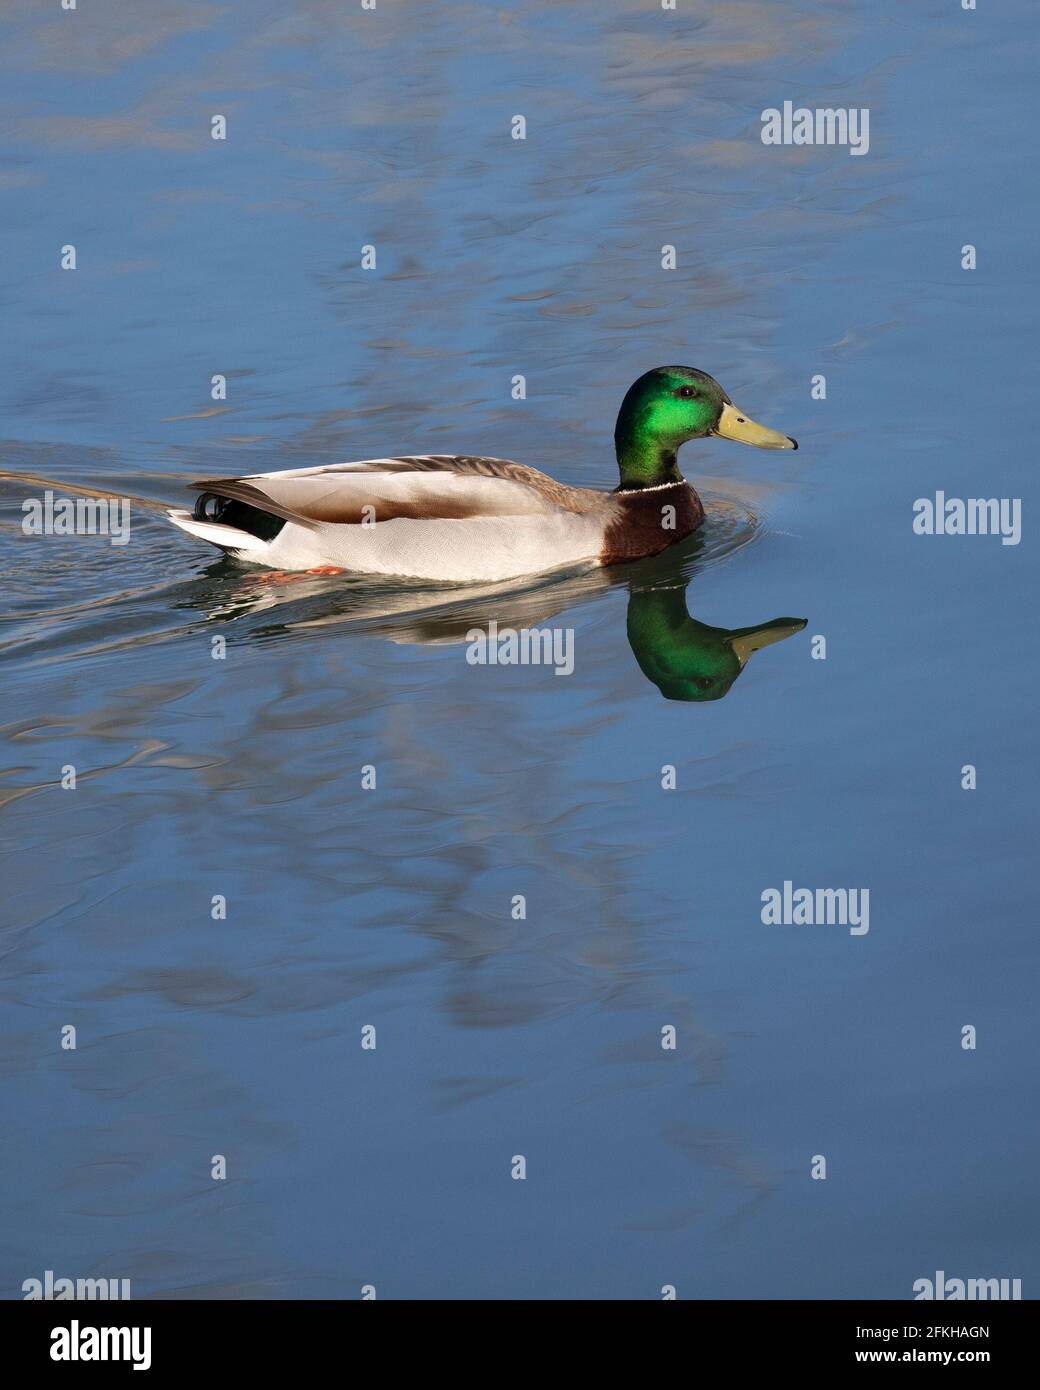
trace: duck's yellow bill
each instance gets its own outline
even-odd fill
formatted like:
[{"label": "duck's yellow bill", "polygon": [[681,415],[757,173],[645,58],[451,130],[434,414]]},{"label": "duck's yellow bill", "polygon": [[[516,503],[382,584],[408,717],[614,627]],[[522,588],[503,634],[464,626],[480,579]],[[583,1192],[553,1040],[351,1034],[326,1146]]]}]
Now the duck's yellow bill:
[{"label": "duck's yellow bill", "polygon": [[715,431],[718,435],[760,448],[773,449],[797,449],[798,445],[796,440],[768,427],[758,424],[732,404],[725,404]]}]

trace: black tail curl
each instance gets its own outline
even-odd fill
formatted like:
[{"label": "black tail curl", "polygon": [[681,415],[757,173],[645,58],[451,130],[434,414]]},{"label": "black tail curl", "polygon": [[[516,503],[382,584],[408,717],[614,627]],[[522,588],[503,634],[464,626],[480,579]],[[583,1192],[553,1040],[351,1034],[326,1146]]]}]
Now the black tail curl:
[{"label": "black tail curl", "polygon": [[210,523],[225,524],[264,540],[273,540],[285,525],[285,520],[240,501],[224,497],[214,493],[203,492],[196,499],[193,511],[194,519]]}]

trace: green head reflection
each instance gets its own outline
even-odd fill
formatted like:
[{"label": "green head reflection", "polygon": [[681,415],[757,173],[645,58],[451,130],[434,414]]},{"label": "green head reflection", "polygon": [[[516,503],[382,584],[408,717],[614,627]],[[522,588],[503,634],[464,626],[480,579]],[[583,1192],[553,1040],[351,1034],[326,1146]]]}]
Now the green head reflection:
[{"label": "green head reflection", "polygon": [[691,618],[687,612],[684,588],[672,587],[630,592],[626,629],[632,650],[643,674],[669,699],[700,702],[723,698],[739,675],[753,652],[791,636],[806,627],[806,619],[781,617],[756,626],[733,629],[710,626]]}]

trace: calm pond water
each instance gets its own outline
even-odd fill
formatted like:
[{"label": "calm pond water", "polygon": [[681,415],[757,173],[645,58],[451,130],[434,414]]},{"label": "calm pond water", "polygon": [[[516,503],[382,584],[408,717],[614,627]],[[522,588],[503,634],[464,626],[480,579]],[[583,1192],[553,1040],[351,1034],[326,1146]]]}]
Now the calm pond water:
[{"label": "calm pond water", "polygon": [[[436,1297],[679,1298],[909,1297],[918,1277],[1017,1277],[1036,1296],[1036,994],[1035,288],[1032,92],[1037,58],[1024,4],[699,3],[383,3],[115,4],[4,11],[2,510],[0,514],[3,901],[0,1293],[41,1275],[129,1277],[135,1297]],[[189,480],[405,452],[478,452],[520,459],[571,483],[614,487],[613,417],[630,381],[667,361],[707,369],[754,417],[799,437],[799,453],[767,454],[715,439],[688,444],[680,460],[709,505],[704,533],[655,561],[606,573],[555,575],[478,593],[348,577],[273,583],[169,528],[158,504],[183,503]],[[23,536],[23,502],[52,488],[131,496],[131,538]],[[785,102],[871,109],[870,150],[763,145],[759,113]],[[913,534],[913,502],[935,494],[1022,499],[1022,542]],[[488,620],[572,631],[574,671],[469,664],[465,632]],[[784,885],[869,889],[869,928],[762,924],[762,891]],[[718,653],[717,631],[805,618],[710,700],[677,699],[676,678]]]}]

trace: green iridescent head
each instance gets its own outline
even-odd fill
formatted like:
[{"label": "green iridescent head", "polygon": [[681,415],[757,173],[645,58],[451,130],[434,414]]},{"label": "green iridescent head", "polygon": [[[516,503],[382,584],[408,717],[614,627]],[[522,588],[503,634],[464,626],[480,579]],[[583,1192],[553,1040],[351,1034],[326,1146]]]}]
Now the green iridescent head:
[{"label": "green iridescent head", "polygon": [[732,630],[706,625],[688,616],[684,589],[674,587],[631,592],[626,623],[629,641],[641,670],[666,698],[695,703],[716,700],[725,696],[754,651],[783,640],[804,629],[806,619],[783,617],[756,626]]},{"label": "green iridescent head", "polygon": [[704,372],[684,366],[662,366],[645,373],[628,390],[620,408],[615,431],[615,445],[623,490],[680,481],[676,455],[682,443],[715,434],[762,448],[797,449],[796,440],[758,424],[736,407],[716,380]]}]

